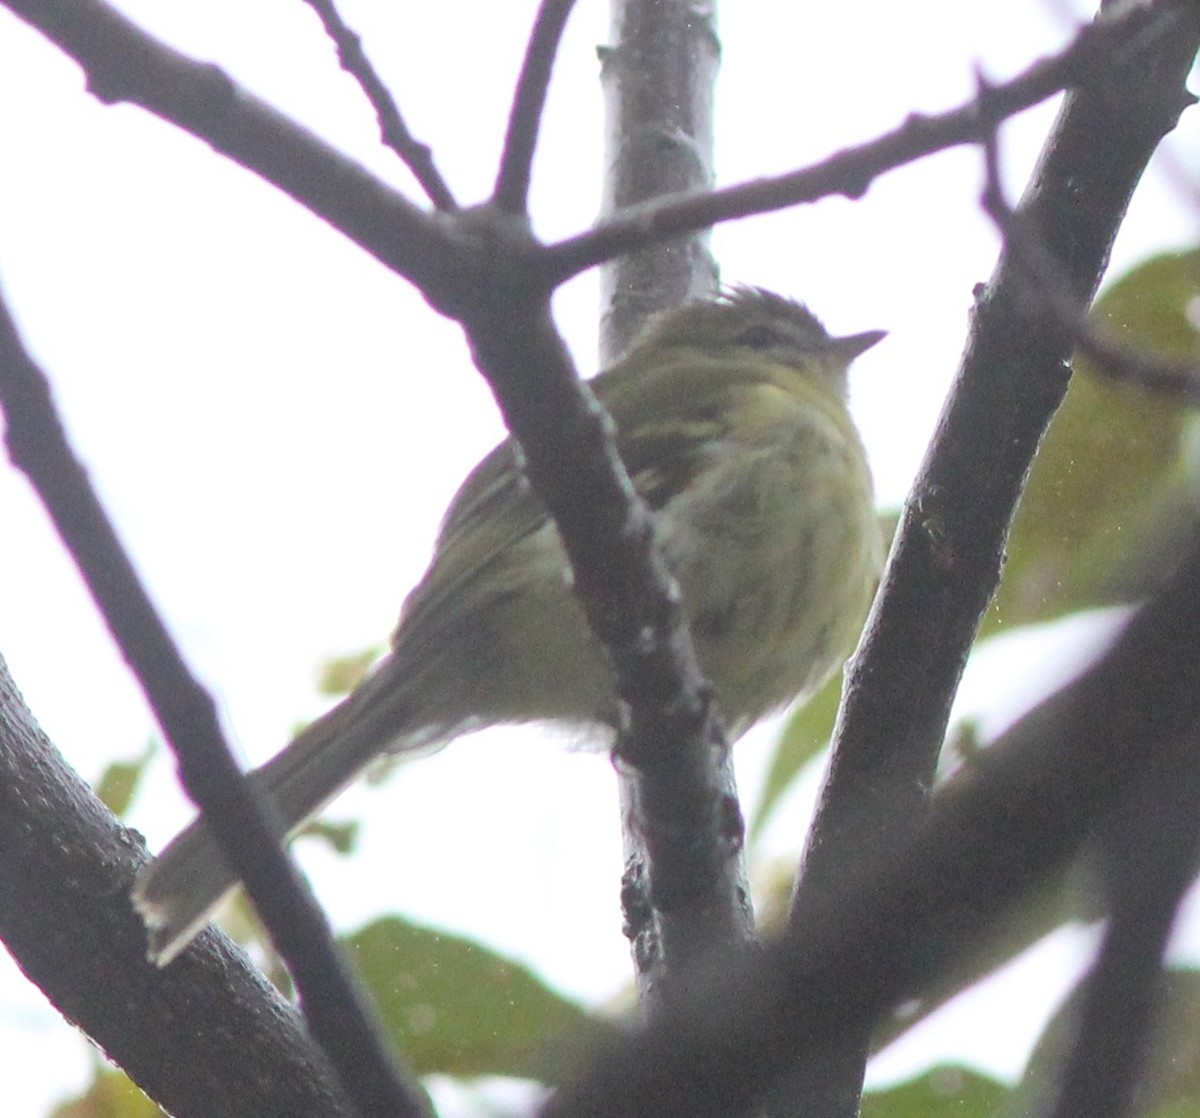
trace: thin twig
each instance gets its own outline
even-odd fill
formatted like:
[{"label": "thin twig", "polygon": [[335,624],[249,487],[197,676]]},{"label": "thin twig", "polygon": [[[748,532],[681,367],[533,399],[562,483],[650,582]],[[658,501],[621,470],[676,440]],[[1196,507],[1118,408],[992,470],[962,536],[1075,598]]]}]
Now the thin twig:
[{"label": "thin twig", "polygon": [[80,64],[86,73],[89,92],[105,103],[127,102],[141,106],[209,144],[216,151],[262,177],[348,237],[390,269],[416,283],[431,297],[461,282],[467,266],[447,232],[445,221],[425,212],[333,146],[272,107],[215,66],[194,60],[155,39],[102,0],[0,0],[4,6],[29,22]]},{"label": "thin twig", "polygon": [[628,208],[596,228],[548,246],[545,261],[547,283],[558,284],[580,272],[623,254],[722,222],[768,212],[838,194],[857,199],[882,174],[947,149],[983,140],[1000,122],[1096,74],[1113,63],[1113,52],[1128,47],[1128,40],[1158,20],[1170,4],[1130,5],[1122,16],[1104,19],[1082,29],[1068,48],[1030,66],[1018,77],[992,87],[984,104],[977,97],[954,110],[931,116],[911,114],[902,125],[874,140],[836,153],[813,166],[778,176],[762,178],[701,195],[667,197]]},{"label": "thin twig", "polygon": [[444,212],[455,212],[460,208],[448,185],[436,167],[430,146],[416,139],[409,130],[391,93],[364,52],[360,36],[345,23],[332,0],[304,0],[319,16],[327,34],[334,43],[342,69],[355,78],[376,113],[383,143],[395,152],[409,169],[436,208]]},{"label": "thin twig", "polygon": [[1084,304],[1072,294],[1061,264],[1047,249],[1028,222],[1015,212],[1005,197],[1001,180],[997,137],[994,132],[983,141],[986,175],[981,205],[997,226],[1007,247],[1033,288],[1040,305],[1051,313],[1074,341],[1076,349],[1090,359],[1098,373],[1116,382],[1174,398],[1193,407],[1200,407],[1200,366],[1195,362],[1175,362],[1157,359],[1108,338],[1089,321]]},{"label": "thin twig", "polygon": [[[103,0],[0,0],[0,4],[38,28],[86,69],[90,91],[106,102],[126,101],[140,105],[210,144],[218,151],[275,185],[398,273],[415,282],[439,307],[460,283],[470,264],[443,226],[431,222],[402,197],[331,146],[275,110],[213,66],[192,60],[148,35]],[[669,197],[627,209],[597,229],[530,253],[522,263],[522,283],[548,290],[597,264],[718,223],[836,194],[859,196],[880,175],[944,149],[979,141],[993,124],[981,119],[974,100],[956,111],[931,117],[912,116],[901,128],[804,170],[708,194]],[[1147,27],[1177,4],[1170,0],[1128,6],[1123,13],[1086,29],[1069,49],[1034,66],[1013,81],[996,86],[990,109],[994,119],[1022,111],[1083,78],[1114,43]]]},{"label": "thin twig", "polygon": [[245,883],[300,991],[310,1029],[325,1051],[362,1116],[382,1112],[413,1116],[424,1114],[423,1094],[399,1075],[369,1009],[336,946],[324,915],[276,838],[282,831],[242,777],[220,729],[213,700],[191,675],[138,577],[83,468],[70,447],[44,375],[25,350],[6,306],[0,299],[0,400],[7,422],[6,439],[13,462],[27,474],[79,568],[126,661],[133,670],[180,765],[187,790],[199,804],[226,856]]},{"label": "thin twig", "polygon": [[532,163],[552,69],[564,28],[576,0],[542,0],[531,34],[514,94],[499,168],[492,200],[500,209],[512,214],[524,214],[527,209]]}]

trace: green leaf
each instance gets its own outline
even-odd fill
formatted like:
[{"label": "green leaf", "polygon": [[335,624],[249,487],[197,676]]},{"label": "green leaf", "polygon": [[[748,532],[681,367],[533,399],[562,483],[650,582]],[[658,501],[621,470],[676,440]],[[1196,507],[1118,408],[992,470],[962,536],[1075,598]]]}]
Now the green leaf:
[{"label": "green leaf", "polygon": [[152,759],[158,750],[158,744],[152,740],[135,760],[114,762],[108,765],[95,785],[95,793],[114,815],[121,817],[125,815]]},{"label": "green leaf", "polygon": [[942,1066],[930,1070],[920,1077],[885,1091],[869,1092],[864,1095],[861,1118],[991,1118],[1009,1093],[1000,1083],[976,1073],[956,1066]]},{"label": "green leaf", "polygon": [[[1137,1113],[1145,1118],[1189,1118],[1200,1112],[1200,972],[1187,968],[1167,970],[1160,1001],[1161,1015],[1156,1026],[1143,1089],[1139,1095]],[[1024,1076],[1014,1093],[1011,1108],[1003,1112],[1014,1117],[1031,1112],[1029,1108],[1047,1097],[1061,1072],[1068,1048],[1074,1039],[1085,990],[1081,985],[1071,995],[1047,1025],[1031,1057]]]},{"label": "green leaf", "polygon": [[339,697],[352,691],[362,680],[379,655],[379,648],[371,647],[356,653],[330,658],[323,663],[319,672],[317,685],[320,693],[332,697]]},{"label": "green leaf", "polygon": [[[1014,522],[1003,581],[983,629],[1050,619],[1071,611],[1131,601],[1146,592],[1146,574],[1141,568],[1146,553],[1170,551],[1164,540],[1183,529],[1194,502],[1195,485],[1187,470],[1186,446],[1191,424],[1190,413],[1176,402],[1100,375],[1079,357],[1069,391],[1039,451]],[[1200,296],[1200,250],[1153,257],[1111,285],[1097,300],[1090,319],[1105,336],[1134,351],[1175,361],[1200,360],[1200,333],[1188,312]]]},{"label": "green leaf", "polygon": [[354,852],[357,845],[362,825],[356,820],[337,821],[327,820],[314,820],[303,827],[296,839],[313,839],[326,845],[336,853],[344,856]]},{"label": "green leaf", "polygon": [[765,781],[762,795],[748,829],[749,840],[753,841],[761,832],[774,808],[802,770],[819,755],[829,743],[840,699],[842,675],[838,672],[809,702],[795,711],[788,721],[777,746]]},{"label": "green leaf", "polygon": [[615,1034],[616,1027],[587,1014],[581,1007],[552,990],[528,969],[464,938],[409,923],[395,916],[376,920],[344,940],[373,995],[389,1031],[409,1063],[419,1074],[442,1073],[460,1077],[494,1075],[534,1079],[551,1085],[563,1082],[592,1047]]},{"label": "green leaf", "polygon": [[154,1103],[120,1070],[106,1066],[98,1061],[94,1065],[93,1081],[80,1096],[58,1105],[51,1111],[50,1118],[165,1118],[165,1113]]}]

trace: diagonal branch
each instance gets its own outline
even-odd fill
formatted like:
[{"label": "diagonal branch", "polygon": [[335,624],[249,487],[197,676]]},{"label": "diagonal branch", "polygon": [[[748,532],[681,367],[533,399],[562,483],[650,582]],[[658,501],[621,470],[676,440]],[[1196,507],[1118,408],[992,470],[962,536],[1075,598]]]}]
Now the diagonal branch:
[{"label": "diagonal branch", "polygon": [[153,607],[69,443],[55,409],[45,377],[24,350],[6,306],[0,300],[0,398],[7,424],[6,440],[13,462],[27,474],[77,564],[102,615],[137,679],[177,759],[187,791],[201,807],[226,856],[244,882],[296,981],[312,1032],[327,1052],[342,1082],[363,1116],[386,1108],[399,1116],[424,1113],[423,1095],[399,1076],[373,1018],[334,942],[324,915],[278,842],[280,829],[241,775],[220,729],[212,699],[189,673],[177,648]]},{"label": "diagonal branch", "polygon": [[496,206],[510,214],[526,213],[533,158],[553,65],[566,23],[576,0],[542,0],[526,51],[513,99],[498,173],[492,199]]},{"label": "diagonal branch", "polygon": [[703,193],[676,194],[628,206],[593,229],[547,247],[547,282],[558,283],[619,255],[723,222],[818,200],[831,195],[862,196],[875,179],[892,170],[956,146],[981,142],[1000,122],[1068,88],[1098,78],[1140,35],[1180,8],[1179,0],[1160,0],[1156,3],[1127,5],[1122,15],[1105,18],[1083,29],[1068,48],[1033,65],[1012,80],[989,87],[987,98],[976,98],[953,110],[930,116],[910,114],[902,125],[870,142],[848,148],[808,168]]},{"label": "diagonal branch", "polygon": [[400,157],[436,208],[445,213],[459,210],[457,202],[434,162],[430,146],[417,140],[409,130],[390,91],[384,83],[363,50],[360,36],[345,23],[333,0],[305,0],[316,12],[327,34],[335,46],[341,66],[357,81],[377,115],[382,141]]},{"label": "diagonal branch", "polygon": [[[949,711],[978,623],[999,579],[1005,539],[1034,452],[1067,387],[1072,337],[1055,316],[1029,297],[1022,268],[1005,253],[978,302],[970,338],[955,384],[906,506],[875,609],[848,677],[830,764],[799,882],[792,919],[802,921],[808,908],[836,891],[870,833],[901,847],[924,815]],[[1155,22],[1136,37],[1136,51],[1108,41],[1114,55],[1088,85],[1068,95],[1021,207],[1023,218],[1061,263],[1075,297],[1088,302],[1097,287],[1130,197],[1153,151],[1188,102],[1181,89],[1200,41],[1200,13],[1193,4],[1158,7]],[[848,1034],[829,1032],[830,1048],[802,1092],[806,1106],[830,1114],[855,1114],[872,1018],[864,1016]],[[986,119],[993,90],[987,89],[977,100]]]},{"label": "diagonal branch", "polygon": [[164,971],[146,960],[144,926],[125,899],[147,852],[139,835],[121,826],[39,730],[0,658],[0,897],[0,938],[27,977],[153,1096],[179,1118],[295,1118],[352,1118],[352,1105],[299,1014],[240,952],[232,951],[215,933],[204,935],[208,950],[192,952],[176,967]]},{"label": "diagonal branch", "polygon": [[1200,363],[1159,360],[1108,338],[1095,328],[1087,318],[1086,309],[1071,293],[1068,279],[1058,262],[1033,233],[1021,216],[1013,211],[1004,195],[997,138],[993,136],[984,142],[986,177],[982,206],[1000,230],[1006,250],[1014,264],[1021,268],[1032,289],[1031,296],[1053,315],[1069,334],[1076,350],[1091,359],[1099,373],[1109,378],[1150,392],[1163,394],[1194,407],[1200,406]]}]

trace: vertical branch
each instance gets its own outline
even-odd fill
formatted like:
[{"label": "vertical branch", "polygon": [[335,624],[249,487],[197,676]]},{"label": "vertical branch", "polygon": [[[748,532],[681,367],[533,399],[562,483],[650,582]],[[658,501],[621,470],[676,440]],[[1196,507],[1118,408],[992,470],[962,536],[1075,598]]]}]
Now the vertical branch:
[{"label": "vertical branch", "polygon": [[[713,90],[719,57],[715,4],[682,4],[671,0],[611,0],[613,44],[600,50],[606,109],[606,168],[602,212],[608,218],[625,208],[667,194],[686,194],[711,189],[715,180],[713,168]],[[601,363],[605,366],[621,354],[649,315],[682,302],[691,295],[712,293],[716,284],[716,267],[710,255],[708,232],[688,235],[613,262],[602,269]]]},{"label": "vertical branch", "polygon": [[[623,901],[642,998],[660,1002],[676,993],[714,948],[727,950],[753,936],[753,922],[740,846],[741,822],[729,753],[715,725],[692,741],[658,743],[637,741],[637,726],[620,750],[630,767],[621,774],[622,813],[625,821],[626,865]],[[712,188],[712,99],[718,52],[713,7],[651,0],[612,0],[613,44],[600,50],[607,109],[605,215],[663,194],[694,192]],[[608,264],[602,272],[601,364],[615,360],[651,313],[715,289],[715,269],[707,248],[708,234],[698,232]],[[716,828],[704,820],[705,804],[724,815],[724,824]],[[695,820],[681,826],[681,812]]]}]

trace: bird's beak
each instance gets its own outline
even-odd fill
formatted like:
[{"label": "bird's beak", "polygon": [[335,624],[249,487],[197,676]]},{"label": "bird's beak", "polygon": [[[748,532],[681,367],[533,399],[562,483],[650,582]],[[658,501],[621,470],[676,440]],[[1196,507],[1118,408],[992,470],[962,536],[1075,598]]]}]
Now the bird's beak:
[{"label": "bird's beak", "polygon": [[887,336],[887,331],[875,330],[848,336],[832,338],[828,344],[828,351],[835,356],[849,363]]}]

